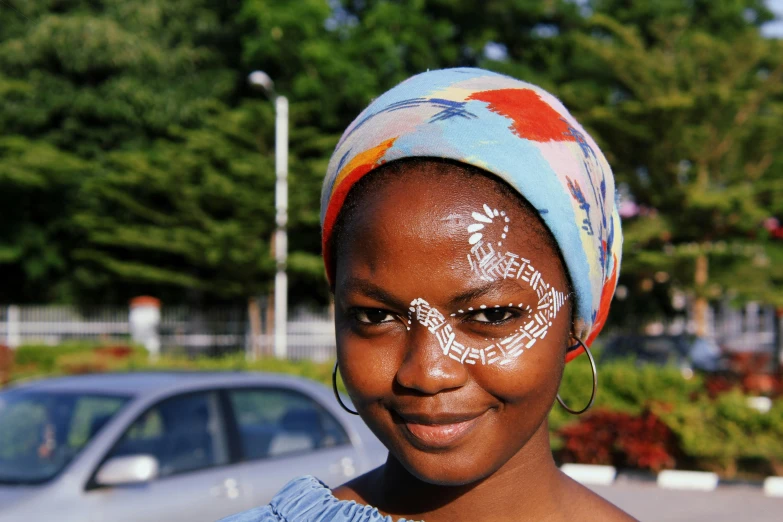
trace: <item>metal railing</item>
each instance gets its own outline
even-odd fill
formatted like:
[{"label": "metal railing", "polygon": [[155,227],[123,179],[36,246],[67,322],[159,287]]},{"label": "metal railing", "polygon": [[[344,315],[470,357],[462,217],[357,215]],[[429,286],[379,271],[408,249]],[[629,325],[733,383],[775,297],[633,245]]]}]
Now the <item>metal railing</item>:
[{"label": "metal railing", "polygon": [[[90,340],[101,342],[129,342],[131,332],[128,308],[114,307],[81,308],[55,305],[41,306],[0,305],[0,343],[14,348],[24,344],[39,344],[56,345],[67,341]],[[212,355],[244,351],[251,355],[252,340],[246,308],[240,307],[227,307],[200,309],[185,307],[165,307],[161,308],[159,331],[160,345],[164,353],[181,350],[191,354],[203,353]],[[291,359],[311,359],[322,362],[334,357],[335,347],[333,319],[329,310],[325,308],[321,310],[294,309],[287,321],[288,349],[287,357]],[[258,339],[260,347],[269,347],[261,353],[270,355],[273,341],[270,325],[262,320],[262,332]]]},{"label": "metal railing", "polygon": [[[274,342],[268,308],[262,306],[261,333],[253,344],[247,309],[241,306],[229,307],[195,308],[180,306],[162,306],[158,331],[162,353],[183,350],[190,354],[206,354],[213,355],[245,351],[249,356],[272,355]],[[81,308],[57,305],[31,306],[0,305],[0,343],[12,347],[34,343],[54,345],[73,340],[93,340],[105,342],[126,342],[130,339],[129,309],[124,307],[101,307]],[[774,340],[775,312],[773,308],[751,304],[738,308],[721,305],[710,309],[708,330],[711,337],[724,347],[733,351],[770,351]],[[293,309],[289,315],[287,323],[287,358],[323,361],[333,358],[335,353],[335,332],[332,312],[326,307],[320,309]],[[679,318],[646,333],[686,333],[690,331],[688,318]],[[648,330],[657,324],[647,324],[631,330]]]}]

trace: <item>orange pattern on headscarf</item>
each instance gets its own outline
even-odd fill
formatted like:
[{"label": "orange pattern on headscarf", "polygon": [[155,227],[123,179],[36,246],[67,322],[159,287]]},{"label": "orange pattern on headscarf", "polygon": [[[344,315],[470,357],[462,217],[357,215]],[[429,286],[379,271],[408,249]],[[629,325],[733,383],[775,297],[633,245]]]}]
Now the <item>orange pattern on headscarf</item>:
[{"label": "orange pattern on headscarf", "polygon": [[330,283],[333,276],[333,266],[331,266],[331,257],[327,251],[328,247],[327,240],[331,235],[336,219],[351,188],[358,180],[377,166],[385,154],[393,145],[397,138],[392,138],[382,142],[378,145],[359,154],[344,166],[334,182],[334,191],[329,201],[323,224],[322,245],[326,267],[326,273]]},{"label": "orange pattern on headscarf", "polygon": [[[618,262],[616,256],[613,256],[613,270],[610,278],[603,285],[599,308],[591,331],[585,343],[589,347],[601,331],[605,323],[609,313],[610,305],[614,292],[616,286]],[[566,355],[566,362],[569,362],[584,351],[581,347],[573,350]]]},{"label": "orange pattern on headscarf", "polygon": [[467,99],[482,101],[488,103],[488,108],[493,112],[509,118],[514,123],[509,127],[518,137],[538,142],[561,141],[576,141],[576,137],[571,134],[568,122],[536,93],[530,89],[499,89],[495,90],[478,92],[470,95]]}]

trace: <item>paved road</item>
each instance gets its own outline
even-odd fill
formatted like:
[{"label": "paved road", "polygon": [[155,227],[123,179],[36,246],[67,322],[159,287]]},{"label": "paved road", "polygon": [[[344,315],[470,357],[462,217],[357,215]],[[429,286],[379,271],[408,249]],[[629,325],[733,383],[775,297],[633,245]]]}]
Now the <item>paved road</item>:
[{"label": "paved road", "polygon": [[653,481],[648,483],[635,480],[623,480],[621,476],[613,486],[590,486],[593,490],[644,522],[779,522],[783,521],[783,498],[765,497],[761,488],[741,485],[720,486],[714,492],[691,492],[659,489]]}]

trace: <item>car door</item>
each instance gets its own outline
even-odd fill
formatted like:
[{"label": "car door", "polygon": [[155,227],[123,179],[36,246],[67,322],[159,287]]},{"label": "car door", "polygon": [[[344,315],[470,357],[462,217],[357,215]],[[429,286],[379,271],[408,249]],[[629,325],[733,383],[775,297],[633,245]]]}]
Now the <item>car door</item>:
[{"label": "car door", "polygon": [[336,486],[355,476],[358,456],[345,429],[338,420],[314,399],[299,391],[281,387],[239,388],[226,390],[231,411],[229,415],[235,424],[240,448],[243,489],[247,496],[248,508],[268,503],[277,491],[292,478],[304,475],[314,475],[330,486]]},{"label": "car door", "polygon": [[98,520],[118,522],[187,520],[191,522],[212,522],[241,509],[240,483],[230,462],[229,448],[219,394],[215,390],[174,396],[158,402],[135,420],[106,458],[143,454],[155,456],[159,465],[159,477],[143,485],[92,489],[88,494],[100,497],[95,503],[100,514]]}]

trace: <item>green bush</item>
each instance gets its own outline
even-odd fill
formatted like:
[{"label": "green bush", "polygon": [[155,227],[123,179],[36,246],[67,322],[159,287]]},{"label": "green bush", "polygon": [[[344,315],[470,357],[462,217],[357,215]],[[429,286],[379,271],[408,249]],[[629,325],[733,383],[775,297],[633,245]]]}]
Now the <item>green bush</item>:
[{"label": "green bush", "polygon": [[40,345],[36,344],[22,345],[14,351],[14,365],[30,371],[45,373],[58,373],[58,365],[63,357],[78,354],[82,354],[87,357],[95,354],[96,350],[109,350],[116,347],[123,347],[137,355],[147,354],[143,348],[129,344],[125,341],[103,340],[105,341],[70,341],[55,345]]},{"label": "green bush", "polygon": [[[192,371],[257,371],[295,375],[321,382],[330,387],[333,362],[319,363],[307,360],[293,361],[265,358],[254,361],[248,361],[242,352],[219,357],[189,357],[182,355],[165,355],[153,362],[143,348],[129,347],[131,352],[120,357],[111,352],[119,345],[114,343],[74,342],[57,346],[35,345],[22,346],[15,351],[14,364],[11,375],[11,381],[31,378],[80,373],[87,373],[107,371],[162,371],[169,370]],[[337,385],[344,391],[341,379]]]},{"label": "green bush", "polygon": [[692,461],[685,464],[700,469],[705,469],[717,472],[724,476],[733,477],[743,470],[743,463],[762,462],[767,469],[761,470],[764,474],[774,474],[780,471],[783,458],[783,403],[777,401],[769,412],[763,413],[747,406],[747,396],[735,389],[712,400],[703,394],[690,402],[680,402],[667,407],[658,406],[655,411],[677,436],[683,453]]},{"label": "green bush", "polygon": [[58,358],[66,354],[79,353],[91,353],[98,345],[94,342],[67,342],[55,346],[45,345],[23,345],[16,349],[14,355],[14,362],[16,366],[25,367],[32,367],[43,373],[48,373],[56,371],[56,362]]},{"label": "green bush", "polygon": [[[703,390],[704,383],[701,377],[695,376],[689,379],[684,378],[680,370],[675,367],[660,367],[649,365],[639,367],[631,360],[620,360],[598,365],[598,388],[593,408],[634,414],[638,414],[651,403],[673,404],[689,400],[691,396]],[[580,357],[566,366],[559,392],[562,399],[572,408],[581,409],[589,400],[592,384],[592,376],[589,362],[586,357]],[[555,404],[550,417],[550,426],[555,431],[578,419]]]}]

